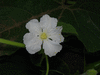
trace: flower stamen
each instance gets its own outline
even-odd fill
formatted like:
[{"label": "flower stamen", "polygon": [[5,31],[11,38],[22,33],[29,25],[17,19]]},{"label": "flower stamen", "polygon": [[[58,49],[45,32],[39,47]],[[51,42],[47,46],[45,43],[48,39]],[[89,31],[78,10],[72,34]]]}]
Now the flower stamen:
[{"label": "flower stamen", "polygon": [[46,33],[42,33],[40,37],[42,40],[47,38],[47,37]]}]

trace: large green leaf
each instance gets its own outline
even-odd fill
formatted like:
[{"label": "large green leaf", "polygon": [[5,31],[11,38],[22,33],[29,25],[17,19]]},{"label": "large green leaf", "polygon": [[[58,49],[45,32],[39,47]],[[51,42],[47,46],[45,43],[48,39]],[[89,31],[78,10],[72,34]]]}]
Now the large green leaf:
[{"label": "large green leaf", "polygon": [[[28,30],[26,30],[25,25],[28,21],[35,18],[38,19],[43,15],[45,14],[49,14],[52,17],[58,18],[59,22],[64,22],[64,23],[72,25],[75,28],[78,35],[77,37],[82,41],[86,48],[88,52],[94,52],[100,50],[100,31],[99,27],[100,29],[99,23],[100,25],[99,19],[100,21],[100,16],[97,9],[99,6],[97,8],[98,3],[96,2],[88,2],[83,3],[79,1],[75,3],[75,2],[71,4],[73,6],[68,5],[62,1],[60,0],[47,0],[49,1],[44,0],[40,1],[34,0],[25,0],[27,1],[21,0],[22,1],[18,0],[14,1],[12,0],[8,1],[4,0],[1,0],[0,7],[0,37],[6,39],[13,41],[22,42],[23,36]],[[2,44],[1,44],[1,47],[5,47],[6,48],[10,46]],[[73,30],[69,30],[66,26],[62,26],[67,30],[71,31]],[[15,50],[14,53],[16,50],[15,48]],[[68,1],[67,3],[69,3]],[[95,6],[92,6],[93,5]],[[89,8],[90,7],[92,8]],[[5,53],[4,54],[5,56]]]},{"label": "large green leaf", "polygon": [[[44,15],[44,14],[48,14],[52,17],[54,17],[58,19],[58,24],[59,26],[63,26],[63,33],[74,34],[77,36],[80,41],[82,41],[88,52],[96,52],[100,50],[100,24],[100,17],[100,10],[97,9],[100,7],[99,2],[91,2],[88,0],[87,1],[81,0],[78,1],[73,3],[66,2],[65,0],[38,0],[40,1],[34,0],[1,0],[0,5],[0,38],[8,39],[9,40],[23,43],[23,38],[24,34],[28,32],[28,31],[25,27],[25,25],[29,20],[34,19],[38,19]],[[12,54],[19,49],[19,48],[0,43],[0,56],[5,55],[10,55]],[[66,44],[63,45],[66,46]],[[66,38],[65,40],[67,40]],[[59,24],[60,23],[62,24]]]}]

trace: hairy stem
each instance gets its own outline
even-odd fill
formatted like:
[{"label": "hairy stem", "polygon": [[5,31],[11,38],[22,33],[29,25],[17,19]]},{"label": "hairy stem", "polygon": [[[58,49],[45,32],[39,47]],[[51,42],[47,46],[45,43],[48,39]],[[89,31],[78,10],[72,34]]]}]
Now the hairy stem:
[{"label": "hairy stem", "polygon": [[46,55],[45,54],[46,58],[47,68],[46,75],[48,75],[49,71],[49,67],[48,56]]},{"label": "hairy stem", "polygon": [[26,46],[22,43],[20,43],[16,42],[7,40],[0,38],[0,43],[2,43],[15,46],[20,47],[26,48],[24,47]]}]

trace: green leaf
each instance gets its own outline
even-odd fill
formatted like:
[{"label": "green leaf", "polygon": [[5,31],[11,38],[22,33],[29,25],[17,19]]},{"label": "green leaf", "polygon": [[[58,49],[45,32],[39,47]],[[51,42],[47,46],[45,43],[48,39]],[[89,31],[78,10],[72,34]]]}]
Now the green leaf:
[{"label": "green leaf", "polygon": [[[87,51],[90,52],[96,52],[100,50],[100,17],[100,9],[99,11],[100,6],[99,2],[91,2],[88,0],[84,2],[84,0],[79,1],[76,1],[75,5],[73,4],[70,6],[69,6],[64,3],[66,1],[64,0],[44,0],[39,0],[41,1],[33,0],[10,0],[10,1],[5,0],[1,0],[0,5],[0,38],[3,38],[9,40],[23,43],[23,37],[25,34],[29,32],[25,27],[26,24],[29,20],[34,19],[39,19],[40,21],[40,17],[41,17],[45,14],[47,14],[58,19],[58,26],[63,26],[63,30],[61,30],[65,33],[69,33],[77,36],[79,40],[81,40],[86,48]],[[4,44],[1,44],[0,42],[0,56],[6,55],[10,55],[17,51],[19,48]],[[58,68],[55,62],[55,65],[57,70],[55,70],[65,74],[66,71],[62,71],[61,69],[63,65],[64,68],[62,68],[68,71],[67,73],[69,74],[70,73],[67,66],[64,63],[65,61],[64,62],[59,59],[60,63],[59,67]],[[38,66],[41,66],[40,60],[41,58],[34,62],[36,60],[34,59],[40,58],[38,57],[36,58],[34,58],[32,62],[33,62],[37,64]],[[56,61],[56,58],[54,58],[53,63],[55,59]],[[52,62],[51,66],[51,68],[53,64]],[[65,57],[65,60],[66,60],[67,57]],[[66,42],[64,45],[66,46]],[[72,52],[71,57],[73,54]],[[65,55],[67,56],[69,54]],[[38,62],[39,62],[38,65],[37,62]],[[69,59],[71,59],[70,57]]]},{"label": "green leaf", "polygon": [[[98,2],[94,2],[86,1],[84,4],[84,1],[76,1],[76,4],[70,6],[66,5],[65,6],[64,0],[52,1],[54,0],[39,0],[41,1],[33,0],[25,0],[27,1],[21,0],[10,0],[12,1],[1,0],[0,7],[0,38],[2,38],[13,41],[20,42],[22,43],[23,42],[22,38],[23,39],[24,34],[28,32],[28,31],[25,27],[25,25],[29,20],[34,19],[38,19],[44,15],[44,14],[48,14],[52,17],[54,17],[58,19],[58,22],[63,22],[64,25],[63,26],[64,30],[62,31],[67,32],[69,31],[73,33],[78,34],[78,39],[82,41],[88,52],[95,52],[100,50],[100,25],[99,27],[100,21],[99,22],[100,18],[99,12],[100,12],[98,9],[100,6]],[[7,45],[1,44],[1,47],[9,48],[9,45]],[[12,53],[8,54],[9,49],[8,51],[2,50],[4,53],[9,55]],[[66,27],[64,23],[69,24],[71,24],[66,26],[70,27],[69,28],[69,29],[64,28]],[[15,51],[18,50],[16,47]],[[73,25],[71,26],[69,25]]]},{"label": "green leaf", "polygon": [[100,71],[100,61],[97,61],[86,65],[85,70],[92,69],[93,68],[97,70],[99,73]]},{"label": "green leaf", "polygon": [[78,32],[77,34],[76,30],[72,25],[64,23],[65,22],[58,22],[57,26],[62,26],[63,27],[62,32],[73,34],[78,36]]}]

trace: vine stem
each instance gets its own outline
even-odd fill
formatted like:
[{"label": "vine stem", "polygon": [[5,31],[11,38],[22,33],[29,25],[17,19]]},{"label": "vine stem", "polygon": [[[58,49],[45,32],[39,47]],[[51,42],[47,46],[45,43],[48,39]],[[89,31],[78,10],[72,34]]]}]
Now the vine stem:
[{"label": "vine stem", "polygon": [[15,46],[20,47],[21,47],[25,48],[25,44],[12,41],[7,40],[0,38],[0,43],[2,43]]},{"label": "vine stem", "polygon": [[45,55],[46,59],[47,67],[46,75],[48,75],[49,71],[49,66],[48,57],[49,56]]}]

